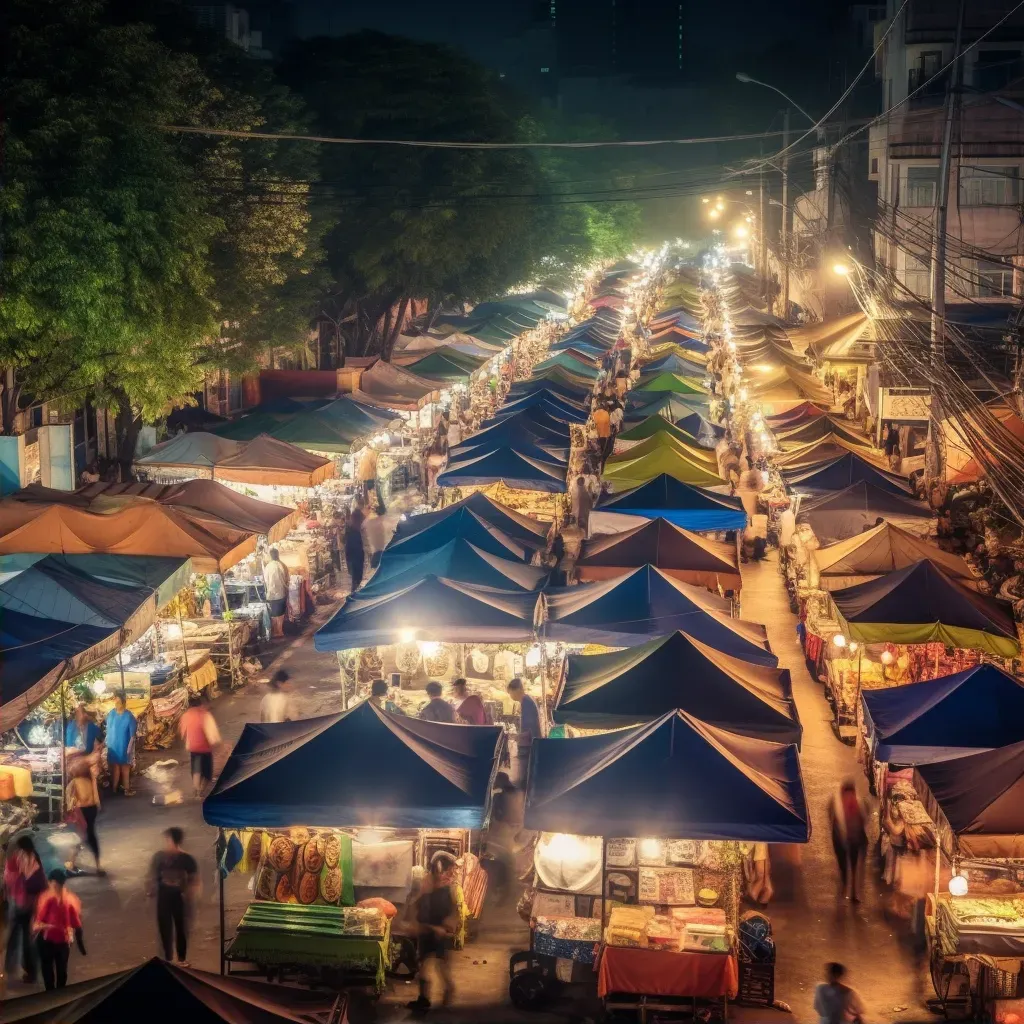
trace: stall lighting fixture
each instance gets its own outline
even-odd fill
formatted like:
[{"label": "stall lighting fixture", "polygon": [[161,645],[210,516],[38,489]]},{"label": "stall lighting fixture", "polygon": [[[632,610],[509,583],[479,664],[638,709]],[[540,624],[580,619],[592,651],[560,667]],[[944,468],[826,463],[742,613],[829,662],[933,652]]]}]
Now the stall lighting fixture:
[{"label": "stall lighting fixture", "polygon": [[749,232],[746,226],[742,225],[738,225],[734,230],[736,237],[741,238],[746,238]]},{"label": "stall lighting fixture", "polygon": [[92,684],[91,688],[94,694],[101,697],[106,691],[107,688],[105,680],[100,679]]},{"label": "stall lighting fixture", "polygon": [[844,635],[840,633],[838,633],[833,636],[833,644],[838,648],[842,649],[847,646],[847,641]]},{"label": "stall lighting fixture", "polygon": [[710,209],[708,214],[710,219],[716,219],[719,217],[720,213],[719,209],[716,207]]},{"label": "stall lighting fixture", "polygon": [[836,275],[845,277],[849,275],[851,271],[849,265],[838,262],[833,265],[832,270]]},{"label": "stall lighting fixture", "polygon": [[420,644],[421,653],[424,657],[431,658],[436,657],[441,648],[441,644],[436,641],[425,641]]},{"label": "stall lighting fixture", "polygon": [[404,629],[400,631],[399,637],[400,643],[410,643],[416,641],[416,629]]},{"label": "stall lighting fixture", "polygon": [[948,884],[949,895],[962,897],[967,895],[969,887],[967,878],[961,874],[954,874],[951,878]]},{"label": "stall lighting fixture", "polygon": [[884,650],[880,656],[880,660],[882,664],[886,666],[891,665],[894,659],[892,654],[889,650]]}]

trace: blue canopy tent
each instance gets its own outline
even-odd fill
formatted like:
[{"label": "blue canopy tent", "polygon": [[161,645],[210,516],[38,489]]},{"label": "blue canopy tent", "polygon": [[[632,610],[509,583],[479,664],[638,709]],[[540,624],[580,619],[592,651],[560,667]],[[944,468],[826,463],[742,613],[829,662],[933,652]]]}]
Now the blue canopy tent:
[{"label": "blue canopy tent", "polygon": [[556,493],[566,493],[567,463],[553,461],[551,455],[525,442],[519,448],[501,447],[477,455],[475,450],[466,458],[449,464],[447,469],[436,478],[439,487],[486,486],[500,482],[511,488]]},{"label": "blue canopy tent", "polygon": [[710,396],[694,395],[682,395],[671,392],[629,392],[626,397],[624,418],[626,423],[633,424],[641,421],[652,415],[660,415],[674,423],[695,413],[706,417]]},{"label": "blue canopy tent", "polygon": [[800,745],[801,727],[793,696],[789,670],[764,666],[725,655],[678,631],[629,649],[594,655],[571,654],[565,659],[552,718],[557,722],[592,729],[610,729],[637,724],[678,708],[709,724],[743,735]]},{"label": "blue canopy tent", "polygon": [[667,372],[697,379],[704,379],[708,374],[707,365],[685,359],[677,353],[671,352],[643,365],[642,369],[643,373],[658,373]]},{"label": "blue canopy tent", "polygon": [[734,735],[679,711],[672,711],[653,722],[608,734],[567,740],[547,739],[533,741],[525,806],[525,827],[534,830],[608,837],[653,837],[774,842],[807,842],[810,826],[796,746]]},{"label": "blue canopy tent", "polygon": [[570,414],[587,411],[592,390],[592,384],[577,388],[546,378],[537,378],[521,381],[510,389],[502,406],[511,406],[525,399],[532,399],[539,395],[543,396],[547,401],[557,407],[564,407],[563,411]]},{"label": "blue canopy tent", "polygon": [[393,550],[386,548],[374,575],[359,591],[361,597],[380,595],[407,587],[428,574],[461,582],[515,591],[536,591],[546,583],[550,574],[549,570],[491,554],[463,539],[456,538],[431,551],[404,553],[401,546]]},{"label": "blue canopy tent", "polygon": [[695,412],[676,420],[675,425],[697,439],[701,446],[711,449],[715,447],[720,439],[725,436],[725,427],[713,423],[703,415]]},{"label": "blue canopy tent", "polygon": [[803,491],[838,491],[856,483],[869,483],[880,489],[899,496],[912,499],[913,495],[908,484],[899,476],[885,472],[850,451],[835,459],[790,471],[782,470],[782,476],[788,488]]},{"label": "blue canopy tent", "polygon": [[561,368],[572,374],[595,380],[600,374],[600,369],[594,364],[575,357],[566,351],[548,358],[534,367],[534,374],[541,374],[550,369]]},{"label": "blue canopy tent", "polygon": [[739,499],[717,493],[679,481],[665,474],[661,474],[645,484],[624,492],[605,496],[598,502],[598,511],[651,518],[662,517],[683,528],[693,531],[720,531],[744,529],[747,523],[747,515]]},{"label": "blue canopy tent", "polygon": [[122,645],[120,627],[89,625],[60,621],[14,611],[4,611],[0,619],[0,733],[6,732],[19,724],[35,706],[52,692],[62,677],[83,671],[105,659]]},{"label": "blue canopy tent", "polygon": [[446,536],[435,533],[430,539],[431,543],[426,547],[408,545],[403,551],[427,550],[440,545],[457,536],[463,536],[478,546],[484,547],[474,536],[462,531],[458,519],[469,513],[475,522],[485,524],[502,533],[502,544],[496,549],[485,547],[488,552],[507,558],[510,548],[503,541],[510,539],[520,542],[517,550],[521,552],[517,557],[528,561],[533,550],[545,545],[548,526],[525,516],[481,493],[477,492],[438,511],[414,516],[400,522],[392,538],[389,549],[408,543],[411,537],[421,534],[443,522],[447,522],[452,532]]},{"label": "blue canopy tent", "polygon": [[876,760],[903,765],[912,765],[944,760],[1024,741],[1024,688],[1018,680],[991,664],[984,664],[962,672],[922,682],[882,689],[863,690],[861,697],[869,745]]},{"label": "blue canopy tent", "polygon": [[935,515],[927,503],[902,494],[898,494],[869,482],[861,481],[839,491],[801,500],[798,508],[797,521],[810,524],[820,545],[829,545],[860,534],[867,528],[874,527],[879,516],[897,523],[906,520],[930,519]]},{"label": "blue canopy tent", "polygon": [[365,826],[477,829],[486,822],[491,785],[502,736],[501,727],[456,725],[429,722],[384,712],[367,700],[345,713],[280,724],[247,724],[202,809],[206,823],[221,828],[260,828]]},{"label": "blue canopy tent", "polygon": [[557,431],[541,424],[531,417],[528,410],[494,422],[489,426],[477,431],[449,450],[449,457],[454,458],[458,452],[483,445],[495,446],[515,439],[527,438],[534,443],[543,447],[566,447],[570,445],[571,433],[567,423],[563,431]]},{"label": "blue canopy tent", "polygon": [[574,643],[598,643],[610,646],[633,646],[679,629],[701,642],[728,655],[763,665],[776,666],[779,660],[769,649],[765,626],[729,617],[730,603],[700,588],[676,580],[648,565],[610,580],[549,589],[544,592],[546,619],[543,629],[546,640]]},{"label": "blue canopy tent", "polygon": [[535,438],[524,429],[519,431],[505,428],[505,436],[491,435],[481,439],[478,434],[473,434],[460,444],[449,449],[448,467],[500,449],[510,449],[521,455],[544,462],[561,463],[567,467],[571,445],[570,438],[552,439]]},{"label": "blue canopy tent", "polygon": [[560,426],[569,423],[584,423],[589,416],[589,410],[579,403],[568,400],[545,388],[543,388],[513,400],[507,400],[496,412],[492,419],[502,419],[520,412],[531,410],[543,421],[543,417]]},{"label": "blue canopy tent", "polygon": [[570,419],[565,413],[553,411],[544,403],[538,403],[524,408],[512,407],[501,407],[492,418],[483,422],[481,426],[484,429],[506,420],[522,416],[527,417],[532,425],[542,427],[552,433],[564,436],[574,422],[580,424],[586,422],[575,415]]},{"label": "blue canopy tent", "polygon": [[426,576],[403,589],[365,598],[360,592],[350,595],[341,608],[314,636],[315,650],[325,652],[406,642],[417,638],[459,643],[528,641],[534,637],[534,618],[538,597],[535,592],[516,592],[461,583],[434,576]]}]

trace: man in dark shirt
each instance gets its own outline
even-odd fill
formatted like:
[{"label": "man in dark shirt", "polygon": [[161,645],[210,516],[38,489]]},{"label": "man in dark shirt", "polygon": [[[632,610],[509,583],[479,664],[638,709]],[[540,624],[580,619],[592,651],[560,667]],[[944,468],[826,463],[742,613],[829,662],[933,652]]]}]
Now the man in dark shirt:
[{"label": "man in dark shirt", "polygon": [[516,781],[520,786],[525,780],[533,741],[545,736],[540,710],[535,700],[526,693],[521,679],[517,677],[508,682],[507,691],[512,700],[520,705],[520,731],[516,736],[518,765],[516,773]]},{"label": "man in dark shirt", "polygon": [[436,681],[429,681],[426,687],[426,693],[430,699],[427,705],[420,711],[419,718],[425,721],[455,723],[456,719],[455,712],[451,704],[442,698],[442,685]]},{"label": "man in dark shirt", "polygon": [[157,922],[165,959],[170,961],[172,957],[172,936],[179,965],[187,966],[187,906],[198,888],[198,866],[196,860],[181,848],[184,837],[183,829],[172,827],[164,832],[165,848],[154,855],[151,864],[147,893],[157,898]]},{"label": "man in dark shirt", "polygon": [[454,681],[452,685],[453,692],[456,702],[456,709],[458,717],[464,723],[474,725],[485,725],[489,724],[487,712],[480,695],[469,693],[467,682],[463,677]]},{"label": "man in dark shirt", "polygon": [[442,991],[442,1006],[448,1006],[453,995],[452,977],[447,957],[458,923],[457,903],[452,888],[453,874],[457,864],[454,856],[446,851],[439,851],[433,855],[416,904],[416,918],[419,937],[419,955],[422,966],[419,976],[420,993],[417,999],[407,1004],[407,1008],[421,1013],[431,1008],[429,996],[430,974],[437,974]]}]

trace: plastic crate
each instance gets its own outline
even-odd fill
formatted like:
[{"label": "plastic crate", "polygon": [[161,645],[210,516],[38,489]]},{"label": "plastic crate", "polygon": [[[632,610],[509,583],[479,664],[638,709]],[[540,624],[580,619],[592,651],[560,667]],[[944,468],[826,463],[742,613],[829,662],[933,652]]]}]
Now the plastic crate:
[{"label": "plastic crate", "polygon": [[774,1003],[774,981],[775,965],[745,962],[741,960],[738,965],[739,969],[738,1002],[743,1004],[769,1006]]}]

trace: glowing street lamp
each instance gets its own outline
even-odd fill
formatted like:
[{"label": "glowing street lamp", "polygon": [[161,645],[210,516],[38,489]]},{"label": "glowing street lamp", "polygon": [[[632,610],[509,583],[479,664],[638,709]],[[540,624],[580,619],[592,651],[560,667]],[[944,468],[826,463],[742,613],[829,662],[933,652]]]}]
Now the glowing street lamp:
[{"label": "glowing street lamp", "polygon": [[734,233],[736,237],[741,238],[746,238],[749,233],[748,229],[745,225],[737,225],[734,229]]},{"label": "glowing street lamp", "polygon": [[708,211],[708,215],[710,219],[717,219],[720,214],[720,210],[716,207],[712,208]]},{"label": "glowing street lamp", "polygon": [[832,266],[833,273],[838,276],[845,277],[851,273],[851,269],[847,263],[837,262]]}]

